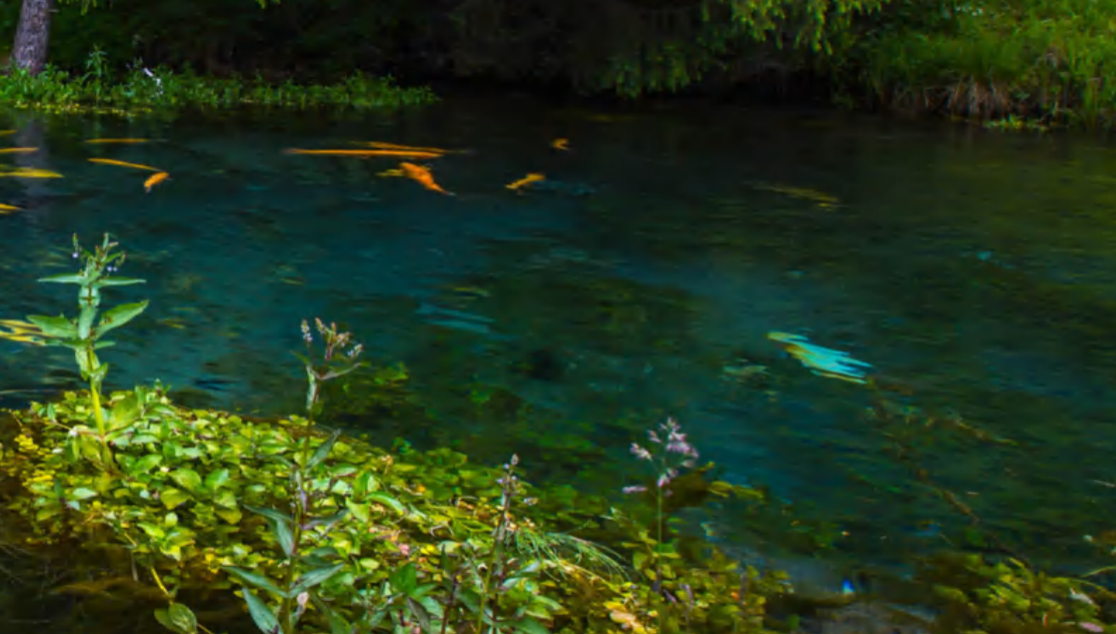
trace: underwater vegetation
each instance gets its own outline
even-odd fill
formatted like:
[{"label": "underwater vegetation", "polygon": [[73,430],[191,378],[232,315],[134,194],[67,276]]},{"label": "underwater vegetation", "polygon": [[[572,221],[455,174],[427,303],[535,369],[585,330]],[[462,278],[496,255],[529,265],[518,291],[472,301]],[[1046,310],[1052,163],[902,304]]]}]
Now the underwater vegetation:
[{"label": "underwater vegetation", "polygon": [[[486,467],[445,446],[419,452],[403,440],[386,449],[321,423],[325,401],[363,385],[336,381],[364,369],[363,345],[332,322],[303,320],[299,328],[306,352],[296,353],[308,377],[304,414],[264,420],[176,404],[169,388],[158,382],[106,394],[102,389],[109,367],[98,354],[112,345],[102,337],[144,314],[146,300],[100,310],[104,290],[143,282],[115,275],[126,259],[108,235],[90,252],[73,239],[79,273],[49,276],[41,281],[78,285],[79,315],[3,321],[13,336],[71,349],[88,391],[68,391],[56,400],[1,412],[5,539],[30,558],[61,551],[99,562],[76,578],[53,578],[60,592],[79,596],[118,593],[151,608],[151,620],[178,634],[229,631],[248,619],[264,634],[304,632],[496,633],[757,633],[798,631],[804,614],[870,599],[870,591],[857,589],[822,599],[797,595],[784,573],[741,562],[698,527],[710,508],[736,500],[779,512],[764,490],[717,480],[677,421],[670,417],[630,445],[631,459],[645,468],[619,497],[584,493],[568,485],[536,487],[520,477],[531,467],[514,452],[502,467]],[[937,615],[931,631],[978,633],[1113,631],[1113,598],[1101,569],[1089,581],[1040,573],[1019,559],[982,554],[947,554],[926,560],[918,576]],[[396,364],[371,371],[382,415],[391,416],[415,406],[406,390],[408,368]],[[904,430],[927,428],[880,409],[877,421],[916,470],[915,442]],[[981,435],[959,420],[953,426]]]},{"label": "underwater vegetation", "polygon": [[[6,506],[27,524],[21,547],[91,547],[114,554],[122,569],[157,589],[166,604],[153,617],[175,632],[215,631],[221,622],[200,623],[193,608],[218,590],[241,594],[252,619],[263,632],[328,631],[525,632],[689,631],[762,632],[764,597],[787,589],[782,577],[733,562],[711,544],[699,545],[673,528],[669,517],[690,499],[674,482],[694,489],[701,471],[684,474],[676,464],[647,474],[648,485],[665,495],[675,492],[681,503],[665,509],[660,500],[653,527],[621,509],[583,498],[577,507],[568,506],[569,492],[540,490],[518,479],[519,459],[513,456],[503,468],[484,468],[449,450],[390,452],[315,425],[324,383],[359,369],[362,346],[332,324],[302,324],[308,385],[305,415],[267,422],[175,405],[161,383],[103,395],[100,388],[108,368],[93,351],[108,347],[100,336],[141,314],[147,302],[124,304],[98,314],[101,289],[140,282],[110,275],[124,260],[109,237],[93,253],[74,247],[84,266],[80,273],[44,279],[80,285],[82,313],[78,318],[31,316],[47,343],[72,347],[90,391],[66,393],[60,401],[9,413],[15,434],[4,442],[4,470],[25,492]],[[703,482],[698,488],[718,497],[749,495],[748,490],[721,482]],[[672,422],[666,450],[675,452],[680,432]]]}]

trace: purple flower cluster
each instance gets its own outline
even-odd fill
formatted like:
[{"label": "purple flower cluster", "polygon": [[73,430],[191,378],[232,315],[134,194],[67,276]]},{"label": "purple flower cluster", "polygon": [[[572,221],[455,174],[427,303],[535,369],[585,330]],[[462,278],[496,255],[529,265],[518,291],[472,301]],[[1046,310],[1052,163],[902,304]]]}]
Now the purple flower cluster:
[{"label": "purple flower cluster", "polygon": [[[660,425],[660,431],[666,433],[665,441],[657,430],[647,430],[650,442],[662,448],[661,467],[655,485],[661,490],[679,475],[679,467],[691,468],[695,466],[699,453],[687,440],[677,422],[671,417],[666,422]],[[655,463],[656,459],[651,450],[633,442],[629,450],[637,459]],[[647,491],[647,486],[626,486],[621,490],[627,494]]]}]

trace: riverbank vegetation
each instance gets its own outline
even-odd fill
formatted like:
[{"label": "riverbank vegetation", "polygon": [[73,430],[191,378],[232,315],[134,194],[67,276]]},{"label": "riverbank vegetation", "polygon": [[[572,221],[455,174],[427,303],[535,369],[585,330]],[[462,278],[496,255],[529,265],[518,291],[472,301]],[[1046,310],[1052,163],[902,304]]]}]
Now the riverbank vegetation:
[{"label": "riverbank vegetation", "polygon": [[[49,81],[36,86],[20,75],[0,80],[0,91],[26,104],[96,102],[123,109],[195,103],[201,105],[401,105],[429,101],[429,92],[394,90],[389,83],[354,73],[399,77],[409,84],[448,78],[494,80],[551,89],[634,98],[682,91],[719,94],[737,89],[819,99],[851,106],[970,117],[1010,129],[1039,129],[1049,123],[1111,128],[1115,99],[1112,33],[1116,7],[1112,0],[825,0],[821,2],[716,0],[688,3],[641,0],[606,0],[588,14],[578,2],[443,1],[418,5],[398,0],[370,4],[347,0],[293,0],[281,3],[231,3],[202,0],[167,5],[121,0],[101,7],[87,2],[61,4],[51,26]],[[0,7],[0,33],[15,33],[21,20],[18,2]],[[90,77],[90,68],[132,70]]]},{"label": "riverbank vegetation", "polygon": [[[42,278],[42,282],[77,285],[79,312],[75,317],[31,315],[26,323],[27,343],[70,347],[89,389],[0,414],[5,551],[25,559],[66,560],[68,572],[40,582],[57,593],[150,608],[133,625],[138,632],[159,626],[179,634],[257,629],[263,632],[551,633],[754,633],[799,631],[801,621],[868,601],[867,588],[813,598],[797,594],[784,573],[739,561],[701,529],[710,511],[732,501],[773,506],[764,490],[720,481],[675,420],[654,424],[631,444],[631,460],[645,468],[622,493],[592,495],[564,485],[536,487],[519,478],[528,466],[513,454],[501,468],[481,466],[447,447],[416,452],[405,441],[388,450],[320,423],[327,386],[364,369],[363,347],[354,336],[320,320],[300,324],[307,385],[304,413],[273,420],[179,406],[161,383],[104,393],[106,334],[145,314],[146,300],[101,308],[105,292],[143,282],[115,275],[126,259],[108,235],[90,252],[73,239],[79,272]],[[1101,569],[1089,580],[1047,575],[1012,557],[947,550],[919,564],[920,600],[936,609],[937,619],[913,618],[928,632],[1114,632],[1116,600]],[[879,407],[875,418],[923,484],[949,498],[918,466],[912,435],[926,433],[913,409]],[[90,632],[88,618],[73,625]]]}]

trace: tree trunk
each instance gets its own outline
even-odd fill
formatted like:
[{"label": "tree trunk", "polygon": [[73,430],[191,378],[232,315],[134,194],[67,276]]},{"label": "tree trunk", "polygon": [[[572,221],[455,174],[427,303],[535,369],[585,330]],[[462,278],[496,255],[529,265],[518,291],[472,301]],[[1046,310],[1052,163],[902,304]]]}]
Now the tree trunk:
[{"label": "tree trunk", "polygon": [[11,55],[11,69],[26,69],[31,75],[37,75],[45,68],[47,58],[51,20],[56,0],[23,0],[20,18]]}]

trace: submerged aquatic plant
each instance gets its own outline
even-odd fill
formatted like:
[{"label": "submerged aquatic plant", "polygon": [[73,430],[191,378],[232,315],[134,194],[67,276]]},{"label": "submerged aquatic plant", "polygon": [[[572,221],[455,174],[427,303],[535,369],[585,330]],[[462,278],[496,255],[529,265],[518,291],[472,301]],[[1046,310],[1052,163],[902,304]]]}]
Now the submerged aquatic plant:
[{"label": "submerged aquatic plant", "polygon": [[101,300],[101,288],[138,284],[145,280],[109,276],[124,264],[125,252],[111,252],[117,245],[106,232],[102,244],[92,252],[82,249],[76,233],[73,238],[73,258],[83,260],[83,268],[76,274],[63,274],[42,278],[39,282],[76,284],[81,287],[77,298],[81,313],[75,318],[29,315],[28,320],[40,328],[47,345],[62,346],[74,350],[77,364],[85,381],[89,382],[94,416],[101,445],[101,462],[106,467],[111,467],[111,453],[108,445],[106,424],[100,397],[101,388],[109,366],[100,362],[95,351],[115,344],[101,339],[107,332],[125,325],[144,311],[148,304],[147,300],[117,306],[107,311],[96,321]]}]

